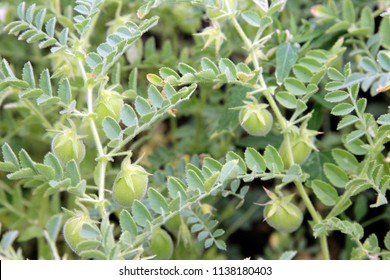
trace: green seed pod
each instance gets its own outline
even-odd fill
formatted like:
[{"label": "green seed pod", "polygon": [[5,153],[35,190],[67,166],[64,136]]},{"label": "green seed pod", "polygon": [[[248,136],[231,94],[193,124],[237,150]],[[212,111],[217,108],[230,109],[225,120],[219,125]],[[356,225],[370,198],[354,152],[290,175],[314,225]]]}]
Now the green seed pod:
[{"label": "green seed pod", "polygon": [[100,126],[105,117],[111,117],[116,120],[119,120],[120,116],[120,112],[123,105],[123,97],[119,94],[115,92],[111,91],[109,91],[103,90],[105,91],[101,91],[100,95],[96,103],[95,108],[94,110],[97,115],[97,122]]},{"label": "green seed pod", "polygon": [[[290,142],[294,163],[301,164],[306,161],[314,148],[315,150],[314,143],[314,136],[317,132],[305,129],[303,129],[297,133],[292,133],[290,136]],[[291,166],[290,165],[288,159],[288,144],[285,139],[280,146],[279,152],[284,163],[287,168]]]},{"label": "green seed pod", "polygon": [[295,231],[299,228],[302,223],[303,219],[303,215],[301,210],[295,205],[291,203],[286,203],[278,206],[274,213],[268,218],[269,213],[270,213],[273,206],[269,205],[265,206],[264,211],[264,217],[268,217],[266,221],[270,226],[281,232],[291,233]]},{"label": "green seed pod", "polygon": [[81,243],[85,241],[91,240],[91,238],[83,237],[80,233],[82,228],[85,223],[90,223],[90,221],[87,215],[77,215],[79,216],[72,217],[67,220],[63,228],[63,233],[65,240],[69,246],[75,253],[79,253],[78,246]]},{"label": "green seed pod", "polygon": [[269,106],[265,104],[249,103],[244,107],[240,111],[239,116],[239,120],[242,127],[248,134],[255,136],[263,136],[267,135],[270,131],[273,125],[273,117],[271,113],[266,109]]},{"label": "green seed pod", "polygon": [[156,259],[165,260],[169,259],[172,257],[174,248],[173,242],[171,236],[164,230],[160,228],[156,228],[153,233],[149,244],[152,251],[155,256],[156,254]]},{"label": "green seed pod", "polygon": [[53,138],[52,143],[52,151],[64,164],[73,159],[78,163],[79,163],[84,159],[85,155],[85,146],[82,140],[76,135],[76,130],[72,128],[73,129],[68,129],[63,131],[59,133]]},{"label": "green seed pod", "polygon": [[147,190],[148,184],[148,174],[143,167],[134,164],[130,164],[126,159],[122,165],[121,170],[118,174],[114,182],[112,193],[112,197],[116,203],[123,207],[127,208],[131,206],[134,200],[142,198],[145,194]]},{"label": "green seed pod", "polygon": [[294,195],[291,195],[283,197],[279,197],[267,189],[266,191],[271,200],[265,205],[263,215],[264,219],[269,225],[275,229],[280,232],[291,233],[297,230],[301,225],[303,221],[303,214],[301,210],[294,204],[291,201]]}]

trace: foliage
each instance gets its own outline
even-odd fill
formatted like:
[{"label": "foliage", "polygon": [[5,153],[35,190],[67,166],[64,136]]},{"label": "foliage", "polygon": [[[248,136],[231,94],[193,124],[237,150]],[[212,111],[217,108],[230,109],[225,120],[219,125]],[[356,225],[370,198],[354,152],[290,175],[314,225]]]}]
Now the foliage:
[{"label": "foliage", "polygon": [[[0,245],[0,259],[141,259],[158,258],[191,259],[247,258],[240,230],[254,229],[259,224],[267,230],[257,233],[254,257],[279,259],[314,258],[390,259],[390,227],[388,197],[390,186],[390,156],[387,144],[390,140],[389,90],[390,86],[390,42],[388,1],[323,1],[322,5],[306,1],[266,0],[220,0],[146,1],[88,0],[44,2],[36,0],[35,3],[15,1],[0,4],[0,143],[1,147],[0,176],[0,224],[3,229]],[[268,223],[280,229],[280,213],[294,215],[299,219],[292,229],[276,231],[261,220],[264,212]],[[335,234],[346,236],[338,251],[329,251],[328,240],[333,240]],[[241,252],[236,251],[233,235],[238,235]],[[381,221],[381,231],[372,228]],[[265,205],[266,193],[271,199]]]}]

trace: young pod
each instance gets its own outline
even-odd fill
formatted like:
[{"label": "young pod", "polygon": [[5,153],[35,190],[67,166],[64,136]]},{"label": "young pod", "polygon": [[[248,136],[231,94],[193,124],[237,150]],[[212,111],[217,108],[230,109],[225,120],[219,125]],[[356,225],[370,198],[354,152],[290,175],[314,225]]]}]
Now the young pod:
[{"label": "young pod", "polygon": [[[306,161],[314,148],[315,150],[314,141],[315,140],[314,136],[317,135],[317,132],[305,129],[301,129],[298,133],[292,133],[289,135],[291,151],[293,158],[295,164],[301,164]],[[280,147],[279,152],[286,167],[290,167],[288,156],[288,143],[285,138]]]},{"label": "young pod", "polygon": [[156,259],[162,260],[166,260],[171,258],[173,254],[174,247],[172,239],[168,232],[160,228],[156,228],[152,234],[149,244],[152,252],[154,254]]},{"label": "young pod", "polygon": [[105,117],[111,117],[116,120],[119,120],[120,116],[120,112],[124,102],[123,103],[123,98],[119,93],[112,91],[105,90],[101,91],[95,106],[94,110],[97,115],[97,119],[96,120],[99,125],[101,125]]},{"label": "young pod", "polygon": [[301,225],[303,221],[303,214],[301,210],[296,205],[291,202],[293,195],[291,195],[284,197],[278,197],[270,191],[266,192],[271,195],[271,201],[268,202],[264,208],[263,216],[265,221],[273,228],[280,232],[291,233],[297,230]]},{"label": "young pod", "polygon": [[75,129],[71,128],[72,129],[67,129],[59,133],[53,138],[51,146],[53,152],[64,164],[73,159],[78,163],[79,163],[84,159],[85,155],[85,146],[82,140],[78,136]]},{"label": "young pod", "polygon": [[91,223],[87,215],[81,214],[76,216],[75,216],[68,219],[65,223],[63,229],[63,234],[66,242],[69,246],[75,253],[79,253],[81,251],[77,248],[82,242],[87,241],[92,239],[81,235],[81,232],[83,225],[87,223]]},{"label": "young pod", "polygon": [[271,113],[266,109],[269,106],[265,104],[249,103],[239,111],[239,121],[242,128],[249,134],[253,136],[263,136],[267,135],[270,131],[273,125],[273,117]]},{"label": "young pod", "polygon": [[131,207],[133,201],[137,199],[141,199],[145,194],[147,190],[148,184],[148,174],[143,167],[135,164],[130,164],[126,159],[122,165],[121,170],[118,174],[114,182],[112,192],[112,196],[113,200],[121,206],[127,208]]}]

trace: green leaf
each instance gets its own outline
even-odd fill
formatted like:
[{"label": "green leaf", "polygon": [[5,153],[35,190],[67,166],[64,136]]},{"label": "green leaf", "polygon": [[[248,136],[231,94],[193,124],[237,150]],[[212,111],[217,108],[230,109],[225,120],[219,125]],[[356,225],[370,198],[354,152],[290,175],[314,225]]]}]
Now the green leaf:
[{"label": "green leaf", "polygon": [[[47,22],[45,26],[46,33],[50,36],[48,37],[54,37],[55,28],[56,22],[56,18],[54,17],[47,21]],[[38,17],[36,19],[38,22]],[[43,21],[42,22],[43,24]]]},{"label": "green leaf", "polygon": [[354,155],[347,151],[342,149],[337,148],[332,150],[332,155],[337,164],[342,168],[347,171],[355,171],[359,163],[355,157]]},{"label": "green leaf", "polygon": [[287,78],[285,81],[284,85],[287,90],[291,93],[298,96],[305,95],[307,92],[307,90],[305,86],[302,82],[297,79],[293,78]]},{"label": "green leaf", "polygon": [[153,188],[149,188],[148,191],[148,199],[151,209],[155,212],[162,215],[164,214],[168,214],[169,210],[169,207],[166,200],[163,195]]},{"label": "green leaf", "polygon": [[255,12],[251,10],[248,10],[241,13],[242,18],[250,25],[256,27],[260,27],[261,23],[261,20],[258,14]]},{"label": "green leaf", "polygon": [[59,41],[61,44],[62,45],[66,45],[67,43],[69,30],[68,28],[64,28],[60,33],[58,37]]},{"label": "green leaf", "polygon": [[120,117],[123,122],[127,127],[138,126],[138,119],[132,107],[127,104],[126,104],[121,108]]},{"label": "green leaf", "polygon": [[359,68],[360,67],[366,71],[366,72],[370,73],[374,73],[374,74],[378,72],[379,70],[375,61],[368,57],[364,57],[360,60],[359,64]]},{"label": "green leaf", "polygon": [[172,100],[172,99],[176,94],[177,96],[177,91],[173,88],[171,84],[167,83],[166,83],[163,88],[165,96],[166,96],[168,100],[169,100],[173,103],[174,103],[178,100]]},{"label": "green leaf", "polygon": [[204,229],[204,225],[200,224],[195,224],[191,226],[191,232],[194,233],[200,231]]},{"label": "green leaf", "polygon": [[264,157],[266,164],[267,168],[273,173],[279,173],[284,169],[284,165],[283,161],[278,152],[272,145],[267,145],[266,149],[265,147]]},{"label": "green leaf", "polygon": [[337,129],[338,130],[339,130],[355,123],[360,120],[359,119],[357,116],[351,115],[346,115],[348,116],[344,116],[338,124]]},{"label": "green leaf", "polygon": [[375,25],[375,23],[373,13],[370,7],[366,6],[362,9],[360,17],[360,22],[359,22],[361,27],[364,28],[368,29],[368,34],[366,35],[370,36],[374,33]]},{"label": "green leaf", "polygon": [[63,170],[61,166],[61,164],[55,155],[50,152],[44,157],[44,164],[48,166],[52,167],[55,173],[55,179],[57,180],[61,180],[63,177]]},{"label": "green leaf", "polygon": [[46,229],[48,234],[51,241],[55,242],[57,239],[59,232],[61,228],[62,218],[62,214],[58,214],[51,217],[46,224]]},{"label": "green leaf", "polygon": [[85,259],[105,260],[107,260],[107,256],[102,252],[98,250],[86,250],[79,253],[79,255]]},{"label": "green leaf", "polygon": [[331,80],[340,81],[344,81],[345,78],[343,74],[338,70],[336,68],[330,67],[327,72],[328,76]]},{"label": "green leaf", "polygon": [[149,211],[145,205],[138,200],[135,200],[132,205],[132,214],[135,222],[139,225],[143,227],[145,227],[149,221],[150,222],[152,219],[152,217]]},{"label": "green leaf", "polygon": [[17,14],[19,18],[19,19],[24,20],[25,16],[26,4],[27,3],[23,2],[19,4],[17,8]]},{"label": "green leaf", "polygon": [[55,179],[55,173],[54,169],[50,166],[38,163],[37,164],[36,162],[35,167],[38,173],[42,175],[49,180],[51,180]]},{"label": "green leaf", "polygon": [[385,71],[390,72],[390,52],[388,51],[380,51],[378,54],[377,58],[380,65]]},{"label": "green leaf", "polygon": [[245,161],[237,154],[232,151],[229,151],[226,155],[226,162],[233,160],[238,160],[238,170],[240,175],[245,174],[246,174],[246,168]]},{"label": "green leaf", "polygon": [[389,125],[390,123],[390,114],[384,114],[382,115],[378,118],[377,123],[381,125]]},{"label": "green leaf", "polygon": [[278,83],[281,84],[288,76],[293,66],[296,62],[298,57],[298,52],[296,48],[294,47],[292,43],[288,42],[287,43],[283,43],[277,47],[276,54],[276,78]]},{"label": "green leaf", "polygon": [[354,106],[348,103],[341,103],[339,104],[338,104],[332,109],[331,114],[335,115],[336,116],[344,116],[349,114],[354,110]]},{"label": "green leaf", "polygon": [[163,97],[160,92],[154,85],[150,85],[147,90],[148,98],[153,106],[158,107],[156,108],[161,108],[164,100]]},{"label": "green leaf", "polygon": [[19,158],[20,164],[22,168],[29,168],[35,171],[36,171],[35,167],[35,163],[24,149],[21,149],[19,153]]},{"label": "green leaf", "polygon": [[312,183],[311,188],[312,186],[313,191],[317,197],[324,205],[329,206],[334,206],[339,196],[335,188],[329,184],[323,181],[319,180],[313,180]]},{"label": "green leaf", "polygon": [[297,64],[298,65],[294,65],[293,70],[292,68],[294,74],[296,77],[298,79],[305,83],[309,83],[310,82],[313,75],[313,74],[309,68],[303,65]]},{"label": "green leaf", "polygon": [[178,73],[172,69],[168,67],[161,67],[159,71],[159,75],[164,79],[169,78],[171,76],[175,77],[178,81],[180,78],[180,77]]},{"label": "green leaf", "polygon": [[28,90],[25,91],[21,93],[20,97],[25,98],[37,98],[43,94],[43,91],[41,89],[37,88],[36,89]]},{"label": "green leaf", "polygon": [[119,217],[119,221],[122,232],[126,231],[130,233],[132,235],[130,236],[136,237],[138,233],[136,224],[135,223],[129,212],[127,210],[123,209],[120,213]]},{"label": "green leaf", "polygon": [[18,169],[15,165],[10,162],[0,162],[0,171],[9,172],[7,173],[16,172]]},{"label": "green leaf", "polygon": [[23,72],[22,76],[23,80],[27,82],[28,83],[30,88],[35,88],[36,84],[35,83],[35,79],[33,69],[30,61],[26,63],[23,68]]},{"label": "green leaf", "polygon": [[173,199],[178,198],[179,194],[182,199],[186,199],[187,197],[187,195],[185,189],[185,184],[178,179],[173,177],[169,177],[168,179],[167,186],[169,193],[169,194]]},{"label": "green leaf", "polygon": [[202,193],[205,191],[204,186],[204,184],[202,180],[195,171],[191,170],[187,170],[186,175],[186,179],[188,186],[190,189],[195,191],[198,190]]},{"label": "green leaf", "polygon": [[315,238],[316,237],[323,235],[327,235],[328,232],[331,231],[337,230],[349,236],[353,239],[355,240],[359,240],[364,236],[364,232],[363,228],[360,224],[356,223],[353,223],[349,221],[343,221],[335,217],[331,217],[333,218],[322,220],[320,223],[316,224],[313,228]]},{"label": "green leaf", "polygon": [[64,104],[69,105],[72,100],[72,97],[70,84],[68,79],[67,78],[63,80],[59,86],[58,91],[58,96]]},{"label": "green leaf", "polygon": [[215,244],[218,249],[226,251],[227,248],[226,245],[225,241],[221,240],[217,240],[216,239]]},{"label": "green leaf", "polygon": [[237,72],[236,67],[232,61],[226,58],[222,58],[219,62],[219,68],[222,74],[223,73],[224,73],[229,81],[231,81],[236,80]]},{"label": "green leaf", "polygon": [[147,80],[152,84],[156,86],[158,86],[162,87],[164,84],[163,80],[158,76],[154,74],[150,73],[151,74],[147,74]]},{"label": "green leaf", "polygon": [[212,70],[216,75],[219,74],[219,70],[217,66],[213,61],[206,57],[202,57],[201,62],[202,71],[203,70]]},{"label": "green leaf", "polygon": [[93,70],[101,63],[103,62],[102,57],[96,53],[92,52],[87,55],[86,60],[87,65]]},{"label": "green leaf", "polygon": [[17,158],[12,149],[9,145],[10,144],[6,143],[2,146],[2,151],[4,162],[9,162],[13,164],[13,165],[19,169],[20,168],[18,159]]},{"label": "green leaf", "polygon": [[208,240],[207,238],[204,244],[205,248],[206,249],[212,246],[214,242],[214,239],[210,238]]},{"label": "green leaf", "polygon": [[266,163],[264,159],[259,152],[254,149],[255,148],[248,147],[245,152],[245,160],[248,167],[248,168],[254,172],[261,173],[265,171],[267,166],[266,167]]},{"label": "green leaf", "polygon": [[221,170],[219,178],[221,182],[225,182],[225,181],[237,178],[238,174],[238,160],[233,160],[224,164]]},{"label": "green leaf", "polygon": [[49,39],[42,41],[38,44],[38,47],[42,49],[45,48],[55,45],[57,42],[57,40],[53,38],[49,38]]},{"label": "green leaf", "polygon": [[178,68],[180,72],[182,75],[189,74],[194,74],[198,72],[194,69],[194,68],[187,64],[183,63],[179,63],[178,66]]},{"label": "green leaf", "polygon": [[384,242],[385,248],[390,251],[390,231],[388,233],[387,231],[386,237],[385,235]]},{"label": "green leaf", "polygon": [[324,166],[324,172],[329,181],[335,186],[341,188],[345,188],[346,184],[347,184],[349,179],[347,173],[342,169],[338,166],[332,163],[325,163]]},{"label": "green leaf", "polygon": [[3,251],[7,251],[12,245],[14,241],[15,241],[19,234],[20,233],[16,230],[12,230],[14,231],[8,231],[3,234],[2,237],[0,244],[0,246]]},{"label": "green leaf", "polygon": [[295,96],[290,93],[286,91],[280,91],[275,96],[277,101],[283,106],[288,109],[295,109],[297,105],[297,100]]},{"label": "green leaf", "polygon": [[45,69],[41,74],[40,76],[39,85],[45,95],[50,96],[52,96],[52,89],[50,81],[50,77],[49,70],[47,69]]},{"label": "green leaf", "polygon": [[149,103],[146,99],[138,95],[135,101],[135,108],[137,112],[138,112],[140,116],[143,116],[148,114],[154,111],[153,110],[153,109]]},{"label": "green leaf", "polygon": [[104,58],[111,54],[114,50],[111,46],[111,45],[107,43],[103,43],[99,45],[97,49],[97,52],[100,56]]},{"label": "green leaf", "polygon": [[67,163],[66,168],[66,177],[70,178],[71,180],[71,184],[72,186],[76,186],[81,180],[81,178],[78,166],[75,160],[73,159]]},{"label": "green leaf", "polygon": [[326,34],[328,34],[348,30],[348,29],[351,25],[352,24],[347,21],[343,20],[335,23],[326,30]]},{"label": "green leaf", "polygon": [[364,134],[365,136],[365,131],[363,130],[357,130],[350,132],[346,137],[346,144],[349,144],[353,142],[358,139],[360,139]]},{"label": "green leaf", "polygon": [[332,103],[337,103],[343,101],[349,97],[349,94],[345,91],[337,90],[339,91],[334,91],[330,92],[325,95],[325,100]]},{"label": "green leaf", "polygon": [[32,5],[28,7],[25,15],[25,19],[28,23],[32,24],[34,18],[34,14],[36,5],[34,4],[32,4]]},{"label": "green leaf", "polygon": [[102,124],[104,133],[110,140],[117,139],[120,137],[121,133],[121,129],[119,125],[116,120],[109,116],[108,116],[104,118]]},{"label": "green leaf", "polygon": [[343,1],[342,10],[342,18],[347,21],[351,23],[354,23],[356,19],[355,10],[355,8],[353,2],[350,0],[345,0]]},{"label": "green leaf", "polygon": [[7,178],[11,180],[17,180],[34,177],[37,174],[30,168],[23,168],[13,173],[7,175]]}]

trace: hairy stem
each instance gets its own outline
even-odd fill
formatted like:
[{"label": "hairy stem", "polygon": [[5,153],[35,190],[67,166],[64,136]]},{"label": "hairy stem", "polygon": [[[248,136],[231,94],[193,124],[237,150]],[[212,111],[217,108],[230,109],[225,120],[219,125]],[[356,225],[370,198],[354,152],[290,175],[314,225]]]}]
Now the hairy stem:
[{"label": "hairy stem", "polygon": [[78,63],[81,70],[85,85],[87,85],[87,105],[88,111],[89,117],[88,115],[88,120],[92,134],[98,154],[99,161],[98,178],[98,191],[99,201],[104,201],[105,179],[105,175],[107,164],[107,160],[99,134],[97,128],[95,121],[92,115],[94,114],[93,107],[93,86],[88,84],[88,80],[84,66],[81,60],[79,58]]}]

